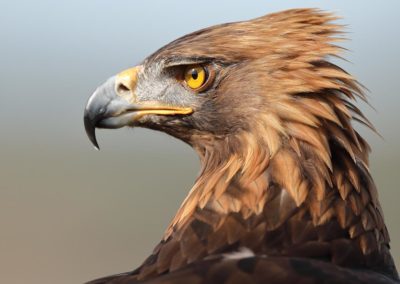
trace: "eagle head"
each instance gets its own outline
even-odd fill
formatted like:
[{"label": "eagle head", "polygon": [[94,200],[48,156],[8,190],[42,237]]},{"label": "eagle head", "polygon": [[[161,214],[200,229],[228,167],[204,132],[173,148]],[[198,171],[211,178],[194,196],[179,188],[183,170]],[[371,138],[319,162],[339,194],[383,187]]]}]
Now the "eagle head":
[{"label": "eagle head", "polygon": [[[140,65],[124,71],[109,79],[93,93],[87,104],[84,117],[85,127],[89,137],[96,147],[95,128],[117,128],[125,126],[139,126],[163,131],[185,141],[201,151],[206,145],[220,141],[232,140],[239,134],[250,133],[258,143],[265,143],[271,154],[277,151],[287,137],[298,135],[308,126],[311,132],[323,124],[322,120],[340,121],[335,113],[334,104],[340,103],[334,99],[340,96],[352,95],[354,90],[358,90],[350,75],[325,60],[327,56],[336,54],[340,49],[331,43],[337,39],[333,37],[337,32],[338,26],[330,23],[335,17],[323,13],[310,10],[295,10],[280,14],[272,14],[249,21],[225,24],[204,29],[182,37],[163,47],[143,61]],[[325,93],[341,92],[331,99]]]}]

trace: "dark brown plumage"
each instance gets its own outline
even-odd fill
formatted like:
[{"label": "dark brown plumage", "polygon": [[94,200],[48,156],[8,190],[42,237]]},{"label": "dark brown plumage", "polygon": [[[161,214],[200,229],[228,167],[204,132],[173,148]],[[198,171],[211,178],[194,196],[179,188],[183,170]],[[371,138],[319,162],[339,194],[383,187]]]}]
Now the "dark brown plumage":
[{"label": "dark brown plumage", "polygon": [[[335,16],[312,9],[295,9],[269,15],[245,22],[225,24],[205,29],[185,36],[165,46],[146,59],[140,67],[111,79],[92,96],[86,109],[85,125],[91,139],[95,142],[94,127],[142,126],[166,132],[190,144],[199,154],[202,164],[202,170],[193,187],[166,231],[163,239],[141,266],[132,272],[97,280],[90,283],[343,283],[394,283],[399,280],[389,249],[389,239],[375,185],[368,169],[369,146],[353,127],[352,122],[357,121],[372,128],[370,123],[353,103],[356,98],[365,99],[361,87],[350,74],[328,61],[330,57],[338,55],[342,49],[332,43],[341,40],[340,26],[333,23]],[[181,76],[182,70],[191,65],[201,65],[207,72],[208,78],[202,91],[188,88]]]}]

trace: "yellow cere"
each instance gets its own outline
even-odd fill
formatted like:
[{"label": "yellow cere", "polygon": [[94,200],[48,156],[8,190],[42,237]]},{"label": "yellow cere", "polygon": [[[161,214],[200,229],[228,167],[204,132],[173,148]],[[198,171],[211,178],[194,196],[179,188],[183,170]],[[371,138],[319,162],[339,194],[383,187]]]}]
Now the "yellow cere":
[{"label": "yellow cere", "polygon": [[201,66],[190,66],[185,70],[184,77],[185,81],[188,86],[192,89],[197,89],[201,87],[205,82],[206,78],[206,73],[205,69]]}]

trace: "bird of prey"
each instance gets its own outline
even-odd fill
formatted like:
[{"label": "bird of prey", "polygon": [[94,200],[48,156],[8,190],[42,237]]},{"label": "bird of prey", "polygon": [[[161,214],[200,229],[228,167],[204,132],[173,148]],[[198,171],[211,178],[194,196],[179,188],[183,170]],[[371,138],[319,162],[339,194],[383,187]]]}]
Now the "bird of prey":
[{"label": "bird of prey", "polygon": [[352,126],[355,121],[372,128],[371,124],[354,103],[356,99],[366,99],[362,88],[354,77],[330,61],[331,57],[338,57],[342,49],[336,45],[343,35],[334,15],[315,9],[294,9],[267,15],[248,21],[217,25],[188,34],[166,45],[147,58],[139,65],[110,78],[93,93],[85,107],[84,122],[88,136],[97,148],[95,128],[145,127],[165,132],[189,144],[199,155],[202,167],[198,178],[156,247],[140,267],[132,271],[95,280],[89,283],[233,283],[399,283],[399,277],[390,251],[388,234],[375,185],[368,168],[369,145]]}]

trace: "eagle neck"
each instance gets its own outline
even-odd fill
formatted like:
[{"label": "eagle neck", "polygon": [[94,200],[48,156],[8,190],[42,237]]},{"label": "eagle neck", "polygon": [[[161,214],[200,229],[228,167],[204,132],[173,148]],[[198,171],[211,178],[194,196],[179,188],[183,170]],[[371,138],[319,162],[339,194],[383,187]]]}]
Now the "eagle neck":
[{"label": "eagle neck", "polygon": [[[268,186],[268,179],[265,173],[271,158],[268,147],[254,136],[249,133],[241,132],[243,133],[221,137],[215,137],[212,139],[202,139],[196,138],[197,144],[192,146],[199,155],[201,163],[201,168],[200,173],[194,185],[175,216],[168,229],[165,236],[167,237],[178,228],[182,226],[199,210],[215,210],[220,214],[228,214],[233,212],[240,213],[247,215],[260,212],[264,203],[265,190]],[[202,140],[202,144],[197,142]]]},{"label": "eagle neck", "polygon": [[[202,167],[199,177],[164,235],[162,245],[179,246],[178,255],[188,255],[188,263],[207,255],[226,252],[245,246],[257,254],[305,257],[313,257],[330,261],[343,266],[352,266],[354,258],[358,260],[362,265],[389,274],[396,273],[388,248],[389,237],[383,219],[374,184],[366,166],[361,158],[354,159],[335,142],[328,144],[332,155],[331,164],[326,163],[319,153],[319,149],[301,141],[291,141],[291,137],[283,137],[279,146],[273,153],[262,139],[248,133],[205,142],[195,148],[200,156]],[[162,253],[156,249],[155,254]]]}]

